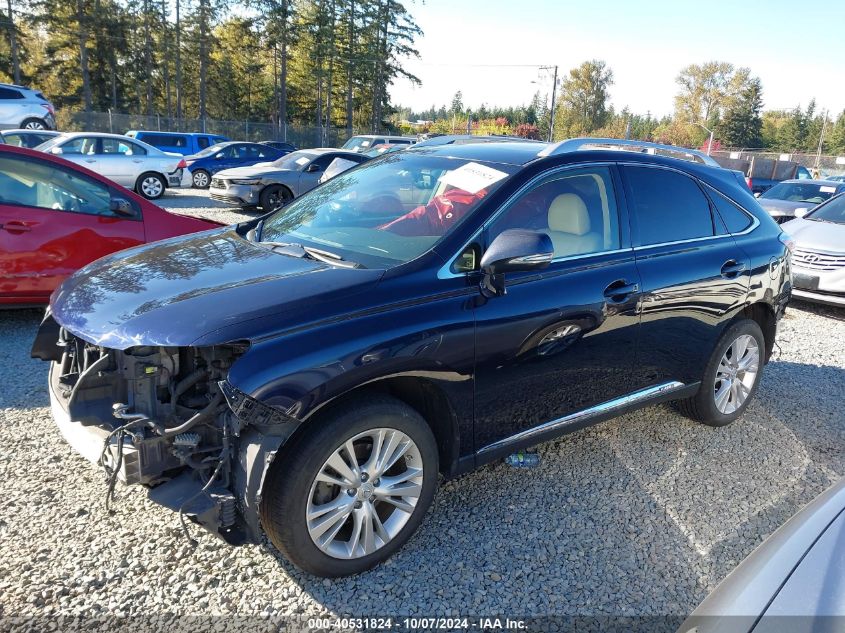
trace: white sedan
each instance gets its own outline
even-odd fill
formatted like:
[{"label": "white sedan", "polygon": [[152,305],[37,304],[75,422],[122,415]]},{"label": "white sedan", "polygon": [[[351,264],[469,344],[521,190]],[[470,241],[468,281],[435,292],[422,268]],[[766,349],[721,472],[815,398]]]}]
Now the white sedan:
[{"label": "white sedan", "polygon": [[[55,137],[36,147],[37,150],[59,155],[66,159],[79,164],[102,175],[148,199],[156,199],[162,196],[167,187],[182,187],[186,164],[183,157],[169,154],[143,142],[121,135],[101,133],[66,133]],[[185,178],[187,185],[191,179]]]}]

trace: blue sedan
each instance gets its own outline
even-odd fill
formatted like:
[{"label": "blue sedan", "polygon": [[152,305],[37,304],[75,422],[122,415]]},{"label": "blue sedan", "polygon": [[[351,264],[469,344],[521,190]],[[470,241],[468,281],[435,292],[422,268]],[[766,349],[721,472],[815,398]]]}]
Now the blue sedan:
[{"label": "blue sedan", "polygon": [[192,183],[195,188],[208,188],[212,175],[222,170],[236,167],[249,166],[264,162],[271,162],[290,152],[290,151],[277,149],[261,143],[239,142],[226,142],[214,145],[192,156],[186,157],[186,164],[192,176]]}]

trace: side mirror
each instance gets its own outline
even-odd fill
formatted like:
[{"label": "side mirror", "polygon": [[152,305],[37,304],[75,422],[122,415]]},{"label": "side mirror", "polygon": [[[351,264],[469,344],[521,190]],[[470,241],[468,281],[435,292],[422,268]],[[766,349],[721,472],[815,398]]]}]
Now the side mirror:
[{"label": "side mirror", "polygon": [[125,217],[130,217],[134,215],[134,211],[130,202],[123,198],[111,198],[110,203],[110,210],[117,215]]},{"label": "side mirror", "polygon": [[219,153],[214,156],[215,160],[219,160],[223,159],[224,156],[223,153]]},{"label": "side mirror", "polygon": [[59,155],[63,153],[63,151],[61,147],[52,147],[54,148],[50,149],[50,153],[55,155]]},{"label": "side mirror", "polygon": [[309,173],[311,173],[321,171],[319,165],[312,163],[307,167],[305,171]]},{"label": "side mirror", "polygon": [[500,296],[505,294],[504,273],[545,269],[553,259],[554,249],[551,239],[546,233],[520,229],[505,230],[495,238],[481,259],[480,267],[484,275],[480,285],[482,294],[486,297]]},{"label": "side mirror", "polygon": [[809,208],[805,208],[801,207],[803,208],[796,208],[794,212],[794,213],[795,218],[801,218],[805,217],[808,213],[810,209]]},{"label": "side mirror", "polygon": [[762,196],[761,192],[757,192],[753,194],[755,198],[760,198],[761,194]]}]

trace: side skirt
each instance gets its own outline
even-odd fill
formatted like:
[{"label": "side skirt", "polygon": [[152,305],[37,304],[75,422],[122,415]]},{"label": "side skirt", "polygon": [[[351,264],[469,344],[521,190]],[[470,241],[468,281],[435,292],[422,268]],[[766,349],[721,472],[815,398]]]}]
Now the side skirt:
[{"label": "side skirt", "polygon": [[458,471],[465,472],[481,465],[507,456],[512,453],[573,432],[634,410],[668,401],[690,397],[697,393],[701,383],[686,384],[676,381],[672,381],[649,387],[542,424],[523,431],[483,447],[475,453],[475,464],[470,464],[469,458],[459,461]]}]

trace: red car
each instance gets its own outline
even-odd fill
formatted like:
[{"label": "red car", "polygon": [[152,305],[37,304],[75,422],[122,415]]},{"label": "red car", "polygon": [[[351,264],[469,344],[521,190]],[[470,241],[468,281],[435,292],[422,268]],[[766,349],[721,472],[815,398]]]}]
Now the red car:
[{"label": "red car", "polygon": [[116,251],[165,238],[216,228],[221,225],[213,222],[172,214],[94,172],[56,156],[14,146],[0,145],[0,307],[46,304],[52,292],[66,277],[92,261]]}]

